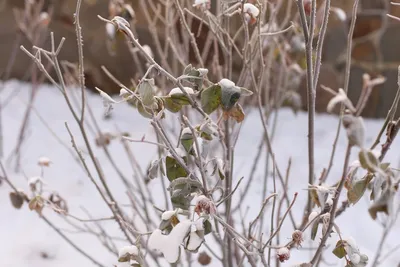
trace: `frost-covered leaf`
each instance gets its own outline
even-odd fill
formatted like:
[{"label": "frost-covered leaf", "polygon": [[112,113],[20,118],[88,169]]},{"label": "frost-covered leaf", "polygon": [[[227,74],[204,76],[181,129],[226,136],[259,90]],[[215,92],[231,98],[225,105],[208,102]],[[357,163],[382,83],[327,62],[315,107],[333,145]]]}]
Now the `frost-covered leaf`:
[{"label": "frost-covered leaf", "polygon": [[193,139],[197,137],[194,137],[192,132],[190,128],[189,127],[183,128],[181,136],[180,141],[185,150],[189,153],[191,150],[193,146],[194,141],[195,140]]},{"label": "frost-covered leaf", "polygon": [[226,79],[222,79],[219,83],[221,87],[221,103],[224,110],[228,111],[233,108],[239,99],[241,95],[241,89],[234,84],[233,82]]},{"label": "frost-covered leaf", "polygon": [[368,174],[363,178],[354,182],[351,186],[347,193],[347,197],[350,203],[352,204],[356,204],[361,198],[364,194],[366,190],[368,185],[372,179],[373,178],[373,174]]},{"label": "frost-covered leaf", "polygon": [[205,113],[210,114],[213,112],[220,106],[221,102],[221,87],[217,84],[215,84],[205,89],[201,92],[201,106]]},{"label": "frost-covered leaf", "polygon": [[352,112],[355,112],[355,109],[352,103],[342,88],[341,87],[335,97],[332,98],[329,102],[327,106],[327,110],[330,114],[332,112],[334,108],[337,104],[342,103]]},{"label": "frost-covered leaf", "polygon": [[166,159],[166,174],[169,180],[172,181],[180,177],[185,177],[188,175],[184,168],[180,165],[176,159],[170,156],[167,156]]},{"label": "frost-covered leaf", "polygon": [[148,110],[142,103],[138,102],[137,107],[139,114],[140,114],[145,118],[151,119],[152,117],[151,111]]},{"label": "frost-covered leaf", "polygon": [[154,79],[144,79],[139,85],[137,90],[142,102],[143,106],[147,107],[152,108],[155,103],[155,97],[154,99],[155,93],[155,86]]},{"label": "frost-covered leaf", "polygon": [[219,158],[214,158],[216,159],[213,159],[215,165],[213,170],[212,175],[215,175],[218,171],[218,175],[222,181],[225,177],[225,165],[223,159]]},{"label": "frost-covered leaf", "polygon": [[[177,87],[172,89],[171,90],[168,96],[172,99],[174,103],[182,105],[186,105],[190,104],[190,101],[187,96],[183,93],[181,89]],[[192,96],[192,95],[196,95],[193,89],[189,87],[184,87],[185,92],[189,95]]]},{"label": "frost-covered leaf", "polygon": [[368,210],[371,216],[374,220],[377,218],[377,214],[381,212],[385,213],[385,214],[389,215],[389,212],[392,205],[393,197],[392,192],[391,194],[390,190],[386,190],[383,194],[381,194],[380,198],[375,201],[370,207]]},{"label": "frost-covered leaf", "polygon": [[213,136],[218,136],[218,130],[216,125],[211,122],[207,120],[208,121],[203,122],[199,127],[198,125],[198,129],[200,133],[200,137],[206,140],[210,140],[209,141],[213,139]]},{"label": "frost-covered leaf", "polygon": [[209,69],[201,68],[198,69],[194,68],[190,63],[184,70],[183,74],[190,77],[194,77],[192,78],[187,78],[188,81],[194,85],[194,89],[197,90],[201,89],[203,85],[203,80],[206,75],[207,75]]},{"label": "frost-covered leaf", "polygon": [[344,116],[343,117],[343,124],[346,130],[347,135],[350,145],[358,146],[358,147],[362,148],[364,147],[365,139],[365,126],[362,117],[355,117],[352,115],[348,114]]},{"label": "frost-covered leaf", "polygon": [[238,88],[240,89],[240,92],[241,96],[250,96],[254,93],[246,88],[242,87]]},{"label": "frost-covered leaf", "polygon": [[109,115],[110,113],[113,109],[113,104],[119,103],[113,99],[113,98],[103,91],[96,87],[94,88],[99,92],[101,97],[102,97],[103,103],[103,105],[105,109],[105,115]]},{"label": "frost-covered leaf", "polygon": [[359,160],[362,168],[369,170],[370,172],[374,172],[378,169],[379,165],[379,160],[372,151],[361,150],[359,153]]},{"label": "frost-covered leaf", "polygon": [[174,99],[169,96],[165,96],[167,97],[161,97],[162,100],[164,104],[165,108],[171,112],[175,113],[180,111],[182,109],[183,105],[184,104],[179,103],[179,99],[178,101],[174,101]]},{"label": "frost-covered leaf", "polygon": [[329,197],[329,195],[333,193],[335,189],[334,187],[329,187],[322,185],[310,185],[309,188],[313,200],[317,205],[323,209]]},{"label": "frost-covered leaf", "polygon": [[147,176],[150,180],[151,179],[157,178],[157,177],[159,173],[160,167],[162,170],[162,159],[159,159],[151,161],[148,167],[147,172]]}]

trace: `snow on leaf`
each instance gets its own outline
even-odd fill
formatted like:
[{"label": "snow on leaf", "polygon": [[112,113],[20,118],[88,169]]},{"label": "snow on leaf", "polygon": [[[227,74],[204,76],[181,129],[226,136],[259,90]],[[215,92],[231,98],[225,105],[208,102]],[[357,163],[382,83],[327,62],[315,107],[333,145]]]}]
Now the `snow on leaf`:
[{"label": "snow on leaf", "polygon": [[40,157],[38,160],[38,165],[43,167],[47,167],[52,163],[51,160],[47,157]]},{"label": "snow on leaf", "polygon": [[173,211],[166,211],[162,213],[161,219],[164,220],[170,220],[172,216],[174,216],[176,214],[176,210],[171,210]]},{"label": "snow on leaf", "polygon": [[[181,89],[177,87],[170,90],[172,91],[169,92],[169,96],[175,97],[179,96],[184,95]],[[194,90],[192,88],[188,87],[183,87],[187,94],[188,93],[189,95],[194,94]]]},{"label": "snow on leaf", "polygon": [[125,246],[120,248],[118,254],[119,259],[117,260],[120,262],[129,262],[132,258],[136,258],[139,254],[139,251],[137,247],[133,245],[129,245],[131,246]]},{"label": "snow on leaf", "polygon": [[210,0],[195,0],[193,6],[194,7],[196,7],[208,9],[210,8]]},{"label": "snow on leaf", "polygon": [[338,19],[342,21],[346,21],[347,17],[347,16],[344,10],[340,8],[335,7],[331,7],[331,11],[333,11],[336,15]]},{"label": "snow on leaf", "polygon": [[235,83],[232,81],[228,79],[224,78],[225,79],[221,79],[218,83],[221,87],[223,89],[229,89],[235,87]]},{"label": "snow on leaf", "polygon": [[113,107],[112,105],[118,103],[118,102],[113,99],[113,98],[103,91],[96,87],[94,88],[99,92],[101,97],[102,97],[103,103],[103,105],[105,109],[105,115],[110,115],[108,114],[112,111]]},{"label": "snow on leaf", "polygon": [[142,81],[138,88],[138,92],[141,98],[142,102],[142,104],[146,107],[153,107],[153,104],[155,104],[155,97],[154,99],[155,93],[155,86],[154,79],[146,79]]},{"label": "snow on leaf", "polygon": [[364,122],[362,118],[358,116],[356,117],[350,114],[347,114],[343,116],[343,126],[345,127],[347,135],[350,145],[359,146],[357,147],[363,148],[365,143],[365,127]]},{"label": "snow on leaf", "polygon": [[181,243],[182,243],[189,232],[192,224],[191,220],[185,220],[176,225],[172,230],[169,235],[164,235],[160,229],[154,230],[149,239],[148,244],[149,248],[158,251],[162,253],[166,260],[170,263],[174,263],[178,261],[181,253],[180,248]]},{"label": "snow on leaf", "polygon": [[260,12],[260,10],[254,5],[250,3],[245,3],[243,7],[244,12],[249,14],[250,15],[254,18],[257,18]]}]

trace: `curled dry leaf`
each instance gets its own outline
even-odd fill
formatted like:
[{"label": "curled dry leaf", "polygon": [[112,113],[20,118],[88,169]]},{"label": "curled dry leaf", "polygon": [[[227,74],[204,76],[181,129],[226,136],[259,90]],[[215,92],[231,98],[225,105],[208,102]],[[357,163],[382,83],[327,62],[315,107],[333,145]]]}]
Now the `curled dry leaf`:
[{"label": "curled dry leaf", "polygon": [[22,191],[17,191],[19,192],[11,191],[9,195],[11,202],[14,208],[19,209],[21,208],[24,202],[26,196],[24,192]]},{"label": "curled dry leaf", "polygon": [[39,195],[36,196],[30,200],[29,205],[28,205],[30,210],[35,210],[40,216],[42,213],[42,211],[44,207],[45,203],[44,199]]},{"label": "curled dry leaf", "polygon": [[353,105],[349,98],[348,98],[346,94],[342,88],[340,88],[338,92],[329,102],[327,106],[327,112],[331,113],[337,104],[342,103],[352,112],[354,113],[356,110]]}]

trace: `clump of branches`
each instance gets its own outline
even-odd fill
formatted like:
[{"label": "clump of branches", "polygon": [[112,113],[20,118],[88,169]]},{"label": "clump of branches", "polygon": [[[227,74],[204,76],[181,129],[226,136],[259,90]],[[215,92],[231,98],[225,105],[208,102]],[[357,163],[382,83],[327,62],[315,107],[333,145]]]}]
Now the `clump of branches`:
[{"label": "clump of branches", "polygon": [[[135,32],[135,12],[129,4],[121,0],[110,0],[110,18],[99,17],[99,23],[104,23],[111,42],[119,33],[125,36],[133,58],[139,65],[140,81],[125,86],[104,67],[103,71],[121,87],[120,99],[116,100],[100,88],[96,88],[103,100],[106,116],[111,113],[114,105],[127,102],[149,121],[157,138],[155,142],[146,138],[134,139],[124,132],[102,132],[86,99],[83,57],[82,29],[79,22],[81,1],[78,0],[75,17],[79,61],[76,65],[59,61],[58,55],[62,48],[64,39],[57,44],[52,32],[50,49],[35,47],[32,52],[20,47],[62,94],[79,129],[78,135],[83,138],[88,154],[83,154],[76,144],[75,135],[65,123],[73,148],[88,177],[108,207],[111,217],[80,219],[67,209],[67,200],[55,193],[48,195],[42,189],[43,177],[35,177],[29,180],[29,194],[16,188],[11,182],[3,166],[3,178],[14,190],[10,195],[13,205],[19,209],[25,202],[79,252],[99,266],[106,266],[88,254],[45,217],[42,210],[50,209],[67,219],[96,224],[101,231],[97,233],[88,228],[83,230],[95,234],[103,245],[121,262],[126,262],[131,266],[162,266],[166,263],[190,266],[192,253],[198,254],[199,264],[218,266],[278,266],[289,259],[294,248],[299,248],[306,237],[303,232],[311,228],[311,240],[318,235],[321,239],[311,258],[300,266],[318,266],[324,257],[326,241],[330,238],[338,242],[332,253],[345,261],[346,266],[367,266],[369,256],[360,251],[354,239],[342,239],[340,227],[335,220],[351,205],[355,205],[367,191],[371,191],[371,204],[369,212],[374,220],[378,213],[387,213],[386,234],[390,230],[399,212],[394,205],[400,175],[384,159],[400,127],[400,119],[395,117],[400,95],[398,91],[381,131],[371,147],[365,142],[365,128],[361,114],[374,87],[386,81],[384,77],[372,79],[368,74],[364,75],[362,93],[357,103],[352,103],[347,96],[350,74],[352,39],[359,0],[355,1],[349,30],[345,80],[342,88],[323,88],[333,94],[326,111],[331,112],[340,104],[340,116],[330,160],[318,180],[315,174],[314,140],[315,94],[319,76],[324,39],[332,6],[328,0],[318,9],[316,0],[295,0],[299,12],[292,15],[292,0],[285,6],[283,1],[214,1],[205,0],[185,1],[139,1],[154,39],[155,51],[141,43]],[[300,192],[289,196],[288,189],[290,162],[286,174],[278,165],[272,145],[277,120],[269,118],[284,105],[290,105],[296,113],[301,107],[301,99],[297,90],[304,75],[307,83],[308,137],[308,162],[309,176],[303,183],[308,186],[307,201],[302,218],[295,218],[291,210]],[[264,132],[251,173],[244,179],[235,179],[233,172],[236,142],[240,133],[240,124],[256,106]],[[267,151],[267,168],[262,187],[262,197],[257,218],[237,220],[241,209],[233,205],[233,198],[244,199],[249,191],[261,153]],[[98,160],[88,130],[96,134],[95,144],[100,147],[124,184],[135,216],[129,216],[126,207],[118,202]],[[344,157],[342,176],[335,180],[328,182],[341,127],[346,129],[348,144]],[[158,158],[149,163],[147,170],[142,169],[129,147],[128,142],[137,142],[158,147]],[[133,182],[124,175],[107,147],[112,142],[119,142],[124,148],[135,178]],[[126,245],[118,247],[101,224],[102,220],[114,220],[118,225]],[[163,191],[164,205],[156,207],[150,189],[154,179],[160,179]],[[289,218],[293,226],[292,239],[283,243],[280,238],[282,224]],[[171,120],[171,113],[179,114],[178,130],[164,122]],[[200,48],[197,36],[203,27],[208,29],[205,41]],[[273,193],[268,195],[269,164],[272,164]],[[161,44],[158,24],[163,25],[168,38]],[[38,161],[41,168],[47,168],[51,160],[43,158]],[[358,161],[350,162],[351,152],[358,152]],[[381,255],[378,250],[373,266],[377,266]],[[377,147],[386,131],[386,139],[381,148]],[[50,75],[46,63],[54,69],[55,76]],[[212,241],[220,250],[209,248]],[[78,84],[79,91],[72,89]],[[380,243],[385,242],[386,233]],[[147,64],[140,64],[142,58]],[[287,14],[282,18],[277,15]]]}]

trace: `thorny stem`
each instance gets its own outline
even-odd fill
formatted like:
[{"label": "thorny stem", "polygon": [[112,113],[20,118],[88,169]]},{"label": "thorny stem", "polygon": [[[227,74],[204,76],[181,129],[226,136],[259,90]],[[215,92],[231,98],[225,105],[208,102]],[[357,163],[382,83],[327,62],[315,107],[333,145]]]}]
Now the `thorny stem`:
[{"label": "thorny stem", "polygon": [[79,61],[78,68],[79,73],[78,74],[80,87],[81,87],[81,116],[80,120],[82,124],[84,120],[85,106],[86,102],[85,97],[86,92],[85,91],[85,78],[84,74],[83,49],[83,44],[81,28],[80,23],[80,9],[82,0],[77,0],[76,10],[74,15],[75,19],[75,28],[77,40],[78,53],[78,57]]}]

